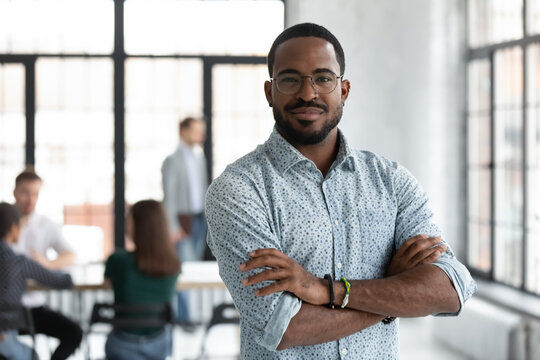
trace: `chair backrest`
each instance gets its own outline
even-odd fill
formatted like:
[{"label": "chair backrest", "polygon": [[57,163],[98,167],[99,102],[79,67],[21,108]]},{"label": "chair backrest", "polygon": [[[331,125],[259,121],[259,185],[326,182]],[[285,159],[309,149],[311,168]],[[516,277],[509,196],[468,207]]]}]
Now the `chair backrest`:
[{"label": "chair backrest", "polygon": [[31,310],[20,304],[0,304],[0,331],[11,330],[23,331],[32,338],[32,351],[30,354],[30,359],[38,358],[35,351],[35,329]]},{"label": "chair backrest", "polygon": [[30,310],[22,305],[10,304],[0,304],[0,330],[15,330],[24,331],[33,336],[35,333],[35,329],[33,319]]},{"label": "chair backrest", "polygon": [[234,305],[229,303],[222,303],[215,307],[213,311],[211,320],[207,326],[207,329],[215,325],[222,324],[238,324],[240,320],[238,311]]},{"label": "chair backrest", "polygon": [[209,333],[210,328],[216,325],[227,324],[240,324],[240,317],[237,309],[234,304],[230,303],[222,303],[214,307],[211,320],[206,327],[206,330],[203,335],[201,342],[201,347],[198,359],[202,359],[206,358],[206,341]]},{"label": "chair backrest", "polygon": [[96,323],[102,323],[111,324],[114,328],[123,329],[148,328],[164,326],[171,323],[173,318],[171,306],[169,303],[149,304],[122,304],[96,303],[93,308],[90,320],[90,326]]}]

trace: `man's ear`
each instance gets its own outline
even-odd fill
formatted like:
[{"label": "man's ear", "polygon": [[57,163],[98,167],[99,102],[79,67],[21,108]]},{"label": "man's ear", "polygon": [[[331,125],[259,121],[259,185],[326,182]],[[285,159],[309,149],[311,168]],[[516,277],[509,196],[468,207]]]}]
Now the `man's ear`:
[{"label": "man's ear", "polygon": [[264,90],[267,101],[270,107],[272,107],[273,104],[272,99],[272,83],[269,81],[265,81],[264,86]]},{"label": "man's ear", "polygon": [[342,104],[344,104],[348,97],[350,90],[350,81],[348,80],[342,80],[341,83],[341,100]]}]

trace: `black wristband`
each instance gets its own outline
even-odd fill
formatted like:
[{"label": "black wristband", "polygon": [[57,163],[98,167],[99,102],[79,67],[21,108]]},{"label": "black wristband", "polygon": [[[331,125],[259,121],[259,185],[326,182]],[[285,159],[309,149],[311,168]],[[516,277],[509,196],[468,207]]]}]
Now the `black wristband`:
[{"label": "black wristband", "polygon": [[331,275],[330,274],[326,274],[325,276],[324,274],[324,278],[328,280],[329,288],[330,301],[329,302],[329,308],[334,309],[334,292],[333,279]]}]

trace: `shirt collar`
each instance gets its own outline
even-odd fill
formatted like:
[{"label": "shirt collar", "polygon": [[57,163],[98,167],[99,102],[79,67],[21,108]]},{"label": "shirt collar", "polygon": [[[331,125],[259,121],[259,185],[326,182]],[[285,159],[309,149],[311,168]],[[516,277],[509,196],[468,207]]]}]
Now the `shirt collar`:
[{"label": "shirt collar", "polygon": [[[274,165],[280,174],[284,174],[288,170],[296,164],[303,161],[310,161],[302,154],[281,135],[275,126],[269,138],[265,144],[266,151],[270,156]],[[336,159],[332,168],[336,168],[344,164],[344,168],[347,168],[352,171],[354,170],[354,158],[353,153],[348,144],[342,132],[338,128],[338,136],[340,140],[340,145]]]}]

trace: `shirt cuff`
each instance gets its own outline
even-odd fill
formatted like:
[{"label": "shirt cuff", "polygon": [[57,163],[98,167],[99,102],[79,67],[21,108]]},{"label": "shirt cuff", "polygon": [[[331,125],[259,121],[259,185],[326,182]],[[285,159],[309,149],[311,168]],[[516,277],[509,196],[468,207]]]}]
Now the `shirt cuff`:
[{"label": "shirt cuff", "polygon": [[255,339],[257,343],[270,351],[275,351],[281,340],[288,326],[290,321],[299,311],[302,303],[300,299],[290,293],[284,292],[281,296],[270,319],[263,330],[263,334]]},{"label": "shirt cuff", "polygon": [[460,314],[464,304],[477,290],[477,286],[466,267],[454,258],[442,258],[442,257],[433,264],[445,272],[454,286],[460,302],[460,307],[457,313],[444,313],[432,314],[435,316],[456,316]]}]

